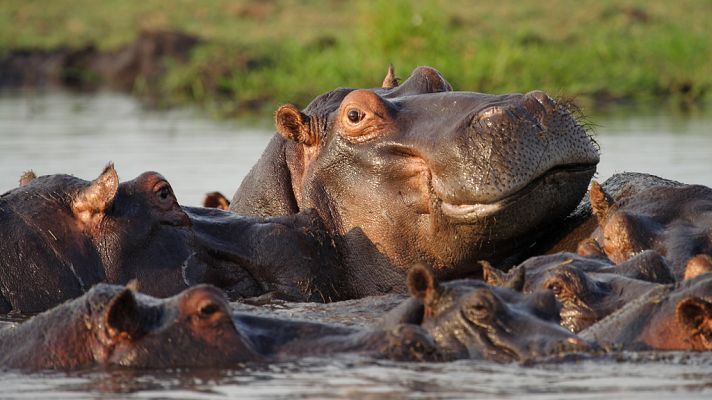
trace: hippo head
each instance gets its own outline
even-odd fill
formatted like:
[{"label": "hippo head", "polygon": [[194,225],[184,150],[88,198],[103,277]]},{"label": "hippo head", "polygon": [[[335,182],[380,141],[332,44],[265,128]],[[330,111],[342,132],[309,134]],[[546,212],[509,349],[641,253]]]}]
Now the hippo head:
[{"label": "hippo head", "polygon": [[[577,205],[584,193],[599,159],[596,145],[565,104],[558,103],[540,91],[523,94],[493,95],[470,92],[455,92],[437,70],[419,66],[401,86],[394,86],[393,80],[378,89],[338,89],[320,96],[302,111],[292,105],[284,105],[275,112],[278,135],[235,195],[230,209],[242,214],[271,215],[315,208],[332,230],[344,235],[364,235],[397,266],[405,267],[421,261],[433,266],[440,276],[470,273],[477,259],[497,260],[530,246],[545,226],[554,225]],[[267,165],[266,156],[278,161]]]},{"label": "hippo head", "polygon": [[712,273],[707,273],[674,285],[659,285],[629,303],[619,310],[580,333],[581,337],[598,343],[605,348],[641,350],[639,349],[712,351]]},{"label": "hippo head", "polygon": [[413,296],[422,302],[424,309],[421,322],[424,329],[430,333],[442,349],[468,358],[484,358],[500,361],[519,361],[558,355],[562,353],[584,351],[588,345],[554,322],[540,318],[536,314],[535,308],[545,302],[549,308],[552,302],[533,301],[524,299],[516,293],[505,289],[494,288],[480,281],[472,280],[457,280],[439,285],[431,272],[424,267],[416,266],[408,272],[408,286]]},{"label": "hippo head", "polygon": [[565,252],[548,255],[533,257],[504,273],[493,268],[488,263],[484,267],[486,282],[498,286],[511,288],[527,293],[532,293],[549,290],[560,304],[560,325],[576,333],[588,327],[659,284],[645,279],[650,275],[656,276],[661,274],[646,274],[655,270],[649,266],[666,267],[661,263],[655,263],[661,259],[657,253],[650,251],[617,266],[612,265],[608,260],[592,257],[584,257]]},{"label": "hippo head", "polygon": [[100,317],[104,322],[105,330],[96,333],[99,340],[94,349],[95,358],[101,363],[132,367],[153,368],[233,366],[237,363],[260,359],[247,335],[237,329],[233,321],[229,306],[222,291],[210,285],[199,285],[188,289],[171,298],[159,301],[149,297],[139,295],[130,290],[125,289],[113,297]]},{"label": "hippo head", "polygon": [[190,288],[173,297],[162,300],[138,293],[126,287],[99,283],[83,295],[36,316],[6,332],[0,345],[2,366],[26,369],[73,369],[90,367],[96,365],[116,365],[128,367],[152,368],[207,367],[236,365],[236,363],[260,359],[248,337],[235,326],[229,306],[221,291],[209,285],[201,285]]},{"label": "hippo head", "polygon": [[712,273],[705,273],[687,281],[660,303],[659,308],[649,319],[640,324],[645,327],[640,337],[644,343],[654,349],[712,351]]},{"label": "hippo head", "polygon": [[135,287],[150,295],[164,297],[176,294],[190,285],[201,281],[210,263],[211,240],[218,234],[214,232],[203,232],[204,219],[195,227],[192,218],[178,203],[169,183],[157,172],[146,172],[133,180],[120,183],[113,165],[109,165],[94,181],[90,182],[68,175],[54,175],[35,177],[33,173],[23,175],[21,186],[0,196],[0,252],[5,255],[0,258],[0,312],[32,313],[42,311],[65,300],[79,296],[98,282],[124,284],[133,280]]}]

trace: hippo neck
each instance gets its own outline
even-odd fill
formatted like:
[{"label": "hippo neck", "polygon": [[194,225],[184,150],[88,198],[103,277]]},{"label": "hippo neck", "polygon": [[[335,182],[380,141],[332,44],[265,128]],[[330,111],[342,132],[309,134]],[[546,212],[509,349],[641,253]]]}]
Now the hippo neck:
[{"label": "hippo neck", "polygon": [[286,158],[287,141],[279,135],[275,134],[259,160],[244,179],[234,195],[229,210],[241,215],[263,217],[293,214],[299,211],[296,199],[292,190],[291,178]]}]

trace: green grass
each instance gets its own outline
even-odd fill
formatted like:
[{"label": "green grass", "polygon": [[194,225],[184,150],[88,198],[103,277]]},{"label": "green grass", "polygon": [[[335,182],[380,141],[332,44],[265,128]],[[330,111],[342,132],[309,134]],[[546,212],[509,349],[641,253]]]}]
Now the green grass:
[{"label": "green grass", "polygon": [[712,94],[712,43],[708,26],[712,26],[712,2],[705,0],[656,1],[635,0],[624,1],[502,0],[496,2],[383,0],[355,2],[321,0],[305,1],[226,1],[89,0],[63,1],[3,0],[0,4],[0,51],[23,47],[81,46],[91,42],[102,49],[116,48],[133,40],[142,29],[173,29],[204,37],[206,43],[195,50],[188,65],[172,64],[160,85],[163,104],[199,103],[221,115],[251,112],[271,112],[279,103],[290,102],[305,106],[315,95],[339,86],[370,87],[379,85],[389,63],[393,63],[402,79],[417,65],[430,65],[439,69],[456,89],[500,93],[542,89],[553,95],[578,98],[584,105],[621,100],[644,102],[672,101],[678,104],[699,104]]}]

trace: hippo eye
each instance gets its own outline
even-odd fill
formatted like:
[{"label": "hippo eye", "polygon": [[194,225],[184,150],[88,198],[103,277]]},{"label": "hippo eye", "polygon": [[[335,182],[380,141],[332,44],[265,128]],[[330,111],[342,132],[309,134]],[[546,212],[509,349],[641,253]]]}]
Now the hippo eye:
[{"label": "hippo eye", "polygon": [[364,114],[359,111],[355,109],[351,109],[353,110],[348,111],[347,116],[348,119],[351,123],[356,124],[361,121],[364,117]]},{"label": "hippo eye", "polygon": [[169,201],[172,201],[172,192],[170,186],[166,183],[164,182],[154,189],[154,191],[162,203],[165,203]]},{"label": "hippo eye", "polygon": [[468,308],[469,315],[475,319],[483,319],[487,318],[490,314],[490,306],[484,302],[472,303]]},{"label": "hippo eye", "polygon": [[200,308],[198,311],[199,316],[202,318],[207,318],[219,311],[220,308],[217,304],[213,303],[208,303]]}]

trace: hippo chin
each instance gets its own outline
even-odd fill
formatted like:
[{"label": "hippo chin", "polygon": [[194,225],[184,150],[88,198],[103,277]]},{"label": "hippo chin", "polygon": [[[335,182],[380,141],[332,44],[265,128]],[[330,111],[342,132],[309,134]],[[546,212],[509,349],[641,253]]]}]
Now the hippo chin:
[{"label": "hippo chin", "polygon": [[432,265],[440,278],[479,274],[476,260],[487,259],[497,262],[509,258],[515,263],[542,234],[568,214],[580,201],[599,160],[597,147],[566,105],[556,102],[542,92],[522,94],[492,95],[470,92],[454,92],[450,84],[435,69],[419,66],[401,86],[394,86],[392,78],[382,89],[338,89],[319,96],[302,111],[292,105],[284,105],[276,111],[277,134],[235,194],[229,209],[241,215],[268,216],[292,214],[314,208],[328,229],[352,241],[368,242],[398,268],[404,271],[417,261]]}]

